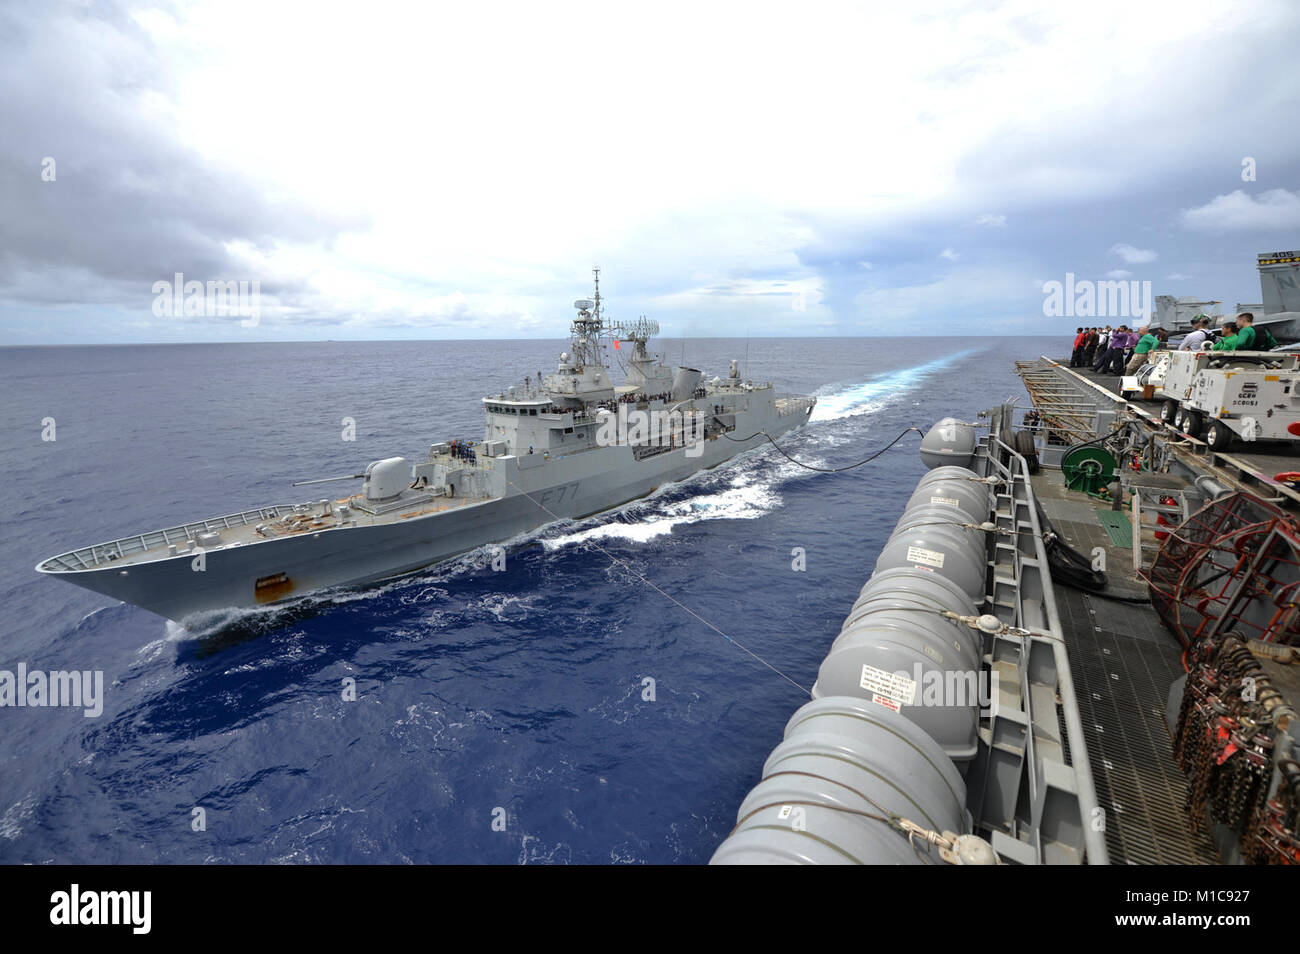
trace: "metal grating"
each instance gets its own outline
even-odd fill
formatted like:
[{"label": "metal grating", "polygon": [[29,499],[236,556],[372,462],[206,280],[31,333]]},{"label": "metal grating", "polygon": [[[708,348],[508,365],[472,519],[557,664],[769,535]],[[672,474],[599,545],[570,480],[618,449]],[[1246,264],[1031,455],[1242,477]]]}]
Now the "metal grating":
[{"label": "metal grating", "polygon": [[1057,597],[1100,806],[1106,809],[1106,841],[1112,864],[1219,864],[1217,852],[1207,834],[1190,832],[1184,807],[1187,795],[1186,779],[1174,762],[1164,712],[1169,687],[1182,673],[1178,643],[1163,629],[1150,606],[1114,604],[1060,586]]},{"label": "metal grating", "polygon": [[1132,549],[1132,524],[1128,517],[1121,511],[1116,511],[1112,509],[1096,509],[1095,512],[1098,519],[1109,536],[1111,541],[1115,546],[1126,549]]}]

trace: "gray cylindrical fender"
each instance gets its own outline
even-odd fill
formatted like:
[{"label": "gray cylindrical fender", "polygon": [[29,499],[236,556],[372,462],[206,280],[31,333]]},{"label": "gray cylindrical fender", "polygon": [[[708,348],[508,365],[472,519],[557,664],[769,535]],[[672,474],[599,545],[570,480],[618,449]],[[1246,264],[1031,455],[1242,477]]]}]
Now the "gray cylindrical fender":
[{"label": "gray cylindrical fender", "polygon": [[990,519],[993,508],[993,496],[989,487],[983,484],[962,480],[943,479],[920,484],[905,507],[905,513],[918,506],[950,506],[960,511],[973,523],[981,523]]},{"label": "gray cylindrical fender", "polygon": [[948,465],[967,467],[972,463],[976,451],[977,441],[974,427],[952,418],[944,418],[935,424],[924,436],[921,443],[920,454],[923,462],[931,469]]},{"label": "gray cylindrical fender", "polygon": [[977,537],[987,537],[983,533],[940,522],[932,522],[917,517],[913,524],[924,524],[898,529],[882,549],[875,566],[878,572],[898,567],[911,567],[934,573],[954,582],[973,600],[982,601],[985,595],[988,558],[986,538],[982,544]]},{"label": "gray cylindrical fender", "polygon": [[819,669],[815,690],[817,698],[842,695],[859,697],[881,707],[897,711],[927,732],[954,762],[962,763],[974,757],[977,746],[978,719],[983,681],[979,639],[973,630],[948,621],[935,614],[914,609],[879,608],[855,622],[837,637]]},{"label": "gray cylindrical fender", "polygon": [[965,804],[965,785],[958,771],[930,737],[895,712],[854,698],[833,697],[809,703],[796,712],[787,725],[785,738],[765,762],[762,779],[739,806],[737,827],[715,852],[710,864],[901,864],[938,863],[937,852],[922,845],[915,850],[905,835],[881,819],[893,814],[931,830],[965,833],[970,830]]}]

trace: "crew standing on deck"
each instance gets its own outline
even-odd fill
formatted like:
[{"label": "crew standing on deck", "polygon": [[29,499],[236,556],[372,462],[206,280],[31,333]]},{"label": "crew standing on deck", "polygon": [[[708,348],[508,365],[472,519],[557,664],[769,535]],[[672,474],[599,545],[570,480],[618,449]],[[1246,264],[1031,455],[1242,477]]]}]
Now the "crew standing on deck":
[{"label": "crew standing on deck", "polygon": [[1258,350],[1257,333],[1253,325],[1253,313],[1242,313],[1237,316],[1238,332],[1238,338],[1236,350]]},{"label": "crew standing on deck", "polygon": [[1098,346],[1100,328],[1094,327],[1087,330],[1084,343],[1084,356],[1081,366],[1086,367],[1091,365],[1095,357]]},{"label": "crew standing on deck", "polygon": [[1085,331],[1082,327],[1076,328],[1076,334],[1072,348],[1072,355],[1070,363],[1070,367],[1077,367],[1081,365],[1083,352],[1082,346],[1085,335]]},{"label": "crew standing on deck", "polygon": [[1222,335],[1214,345],[1212,350],[1217,351],[1233,351],[1237,350],[1238,338],[1238,327],[1235,321],[1230,320],[1223,323]]},{"label": "crew standing on deck", "polygon": [[1104,374],[1118,374],[1123,362],[1124,352],[1127,346],[1127,325],[1120,325],[1111,336],[1106,350],[1101,357],[1093,366],[1093,371]]},{"label": "crew standing on deck", "polygon": [[1126,326],[1124,339],[1110,373],[1117,375],[1123,375],[1127,364],[1140,337],[1139,333],[1134,329]]},{"label": "crew standing on deck", "polygon": [[1138,369],[1148,361],[1150,354],[1161,345],[1160,332],[1152,333],[1149,327],[1144,328],[1133,348],[1133,353],[1124,370],[1125,374],[1131,375],[1136,373]]},{"label": "crew standing on deck", "polygon": [[1195,351],[1201,350],[1201,346],[1210,338],[1209,329],[1210,319],[1204,315],[1197,315],[1192,322],[1192,330],[1183,340],[1179,347],[1180,351],[1190,350]]},{"label": "crew standing on deck", "polygon": [[1242,313],[1239,317],[1239,321],[1245,321],[1249,323],[1255,332],[1254,349],[1258,351],[1272,351],[1280,345],[1266,326],[1253,326],[1253,313]]}]

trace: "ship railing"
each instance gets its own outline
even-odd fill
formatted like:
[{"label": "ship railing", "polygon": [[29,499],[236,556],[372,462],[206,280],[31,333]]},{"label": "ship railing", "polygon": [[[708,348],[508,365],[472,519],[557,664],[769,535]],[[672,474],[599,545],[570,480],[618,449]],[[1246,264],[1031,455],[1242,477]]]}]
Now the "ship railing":
[{"label": "ship railing", "polygon": [[490,470],[493,465],[489,462],[495,459],[480,452],[475,452],[475,459],[471,461],[464,458],[454,456],[449,452],[445,451],[430,458],[430,462],[446,462],[458,468],[469,469]]},{"label": "ship railing", "polygon": [[260,508],[166,528],[77,549],[49,559],[42,565],[42,569],[71,571],[91,569],[174,544],[197,543],[196,536],[203,532],[218,532],[239,526],[254,525],[294,513],[295,505],[289,504]]},{"label": "ship railing", "polygon": [[1001,688],[981,721],[982,750],[967,781],[974,793],[970,805],[977,822],[993,831],[993,846],[1002,856],[1025,863],[1108,863],[1103,809],[1098,805],[1096,789],[1049,568],[1040,519],[1026,459],[1004,442],[996,426],[984,446],[985,475],[1001,477],[995,523],[1011,536],[997,538],[993,568],[993,612],[1009,631],[991,635],[987,647]]}]

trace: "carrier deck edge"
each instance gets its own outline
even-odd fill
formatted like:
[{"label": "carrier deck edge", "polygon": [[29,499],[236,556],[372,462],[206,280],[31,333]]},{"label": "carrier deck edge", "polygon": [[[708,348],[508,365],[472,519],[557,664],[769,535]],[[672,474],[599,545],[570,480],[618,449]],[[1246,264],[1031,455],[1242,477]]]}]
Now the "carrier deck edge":
[{"label": "carrier deck edge", "polygon": [[[1296,704],[1300,699],[1300,606],[1290,596],[1300,585],[1300,491],[1278,476],[1300,462],[1287,445],[1263,443],[1222,452],[1160,420],[1159,405],[1117,394],[1119,379],[1090,376],[1045,357],[1016,364],[1033,406],[1011,402],[981,414],[989,431],[976,439],[973,425],[946,418],[928,433],[921,453],[933,470],[923,479],[821,668],[813,701],[795,713],[712,863],[1176,864],[1295,863],[1300,860],[1295,824],[1300,767],[1295,761]],[[921,620],[907,638],[923,651],[926,612],[980,629],[983,673],[997,673],[995,697],[980,712],[973,756],[938,722],[864,662],[858,685],[856,663],[883,655],[886,629],[903,630]],[[938,610],[945,596],[917,581],[919,569],[948,576],[962,541],[939,533],[944,522],[969,535],[983,530],[983,592],[968,591],[976,616]],[[985,523],[978,505],[963,516],[944,516],[943,507],[957,506],[961,480],[992,485]],[[962,442],[961,429],[971,430],[965,477],[938,457]]]}]

